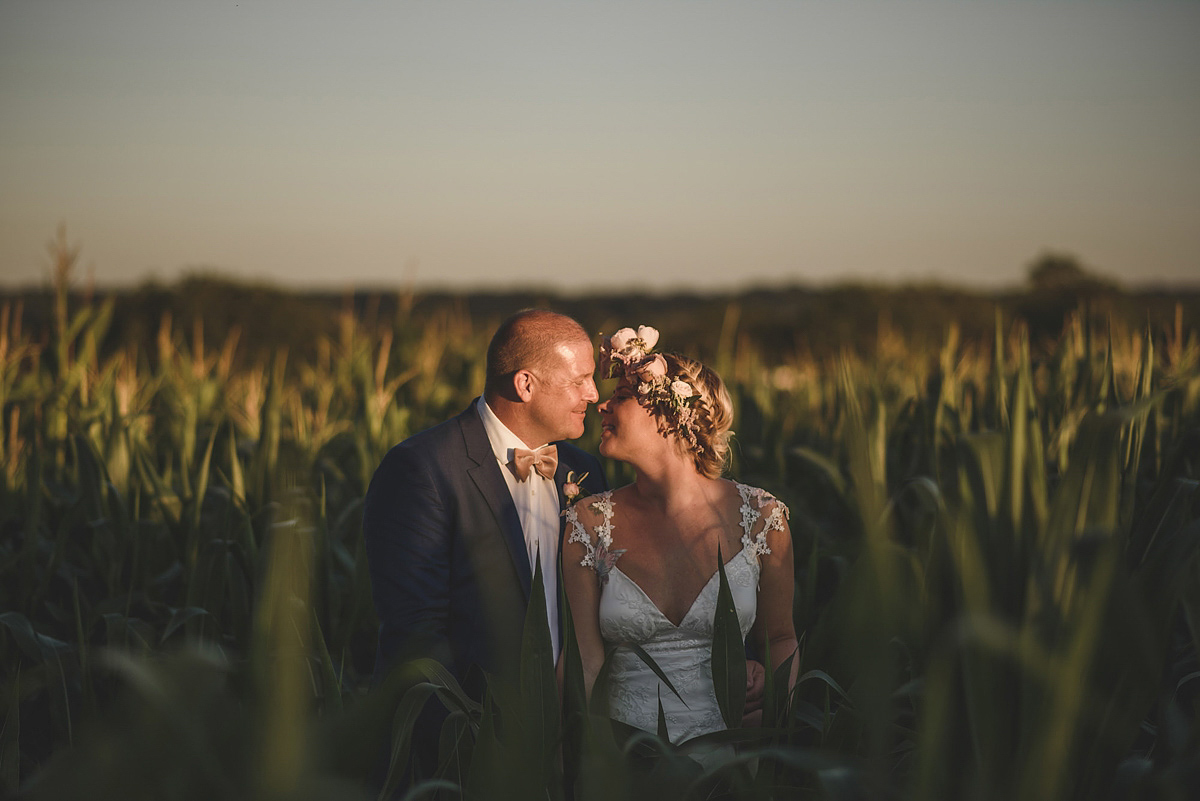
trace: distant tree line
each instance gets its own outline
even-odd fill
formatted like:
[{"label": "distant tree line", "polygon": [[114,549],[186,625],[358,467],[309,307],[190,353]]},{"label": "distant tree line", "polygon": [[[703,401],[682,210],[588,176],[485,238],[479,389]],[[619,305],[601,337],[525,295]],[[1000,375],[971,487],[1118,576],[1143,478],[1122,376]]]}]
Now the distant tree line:
[{"label": "distant tree line", "polygon": [[[442,314],[464,315],[477,329],[485,330],[510,313],[532,305],[553,308],[578,318],[593,334],[630,324],[653,324],[669,334],[673,348],[712,355],[724,331],[731,331],[772,360],[796,354],[824,359],[847,349],[867,357],[876,353],[882,337],[898,333],[911,347],[936,348],[944,341],[949,327],[956,324],[964,341],[991,339],[998,312],[1007,326],[1017,319],[1024,321],[1035,344],[1050,345],[1057,339],[1067,318],[1079,311],[1101,329],[1110,322],[1135,331],[1148,325],[1158,332],[1173,328],[1178,305],[1186,328],[1195,329],[1200,318],[1200,287],[1128,290],[1089,271],[1070,255],[1046,253],[1030,264],[1027,285],[1019,290],[988,293],[935,285],[890,286],[856,283],[818,289],[799,285],[755,288],[726,293],[611,293],[580,296],[533,290],[478,292],[360,290],[348,293],[290,290],[265,283],[249,283],[210,274],[192,274],[169,286],[151,281],[129,290],[98,292],[71,287],[64,296],[70,309],[112,298],[115,312],[101,351],[132,348],[151,359],[163,322],[187,339],[198,326],[209,349],[219,347],[232,334],[236,335],[238,360],[260,361],[281,348],[299,361],[313,357],[322,338],[337,338],[339,314],[350,313],[369,325],[382,324],[415,331]],[[0,290],[0,304],[20,305],[24,330],[49,340],[57,304],[54,286],[39,289]],[[71,269],[59,266],[58,280],[67,281]]]}]

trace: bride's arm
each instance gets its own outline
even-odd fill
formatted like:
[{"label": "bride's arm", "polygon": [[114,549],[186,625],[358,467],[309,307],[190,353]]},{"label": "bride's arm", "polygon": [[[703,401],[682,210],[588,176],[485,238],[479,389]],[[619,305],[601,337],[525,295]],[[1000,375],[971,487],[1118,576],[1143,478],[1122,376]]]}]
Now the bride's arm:
[{"label": "bride's arm", "polygon": [[[599,624],[599,609],[600,589],[595,567],[580,564],[589,553],[587,544],[577,541],[571,541],[571,532],[569,524],[562,550],[562,571],[565,592],[569,602],[582,664],[586,691],[589,699],[597,676],[604,661],[605,651]],[[595,516],[581,502],[577,511],[590,543],[596,541],[591,526]],[[560,658],[560,664],[564,664],[566,660]]]},{"label": "bride's arm", "polygon": [[[773,672],[794,654],[787,686],[789,691],[796,681],[799,667],[798,642],[793,620],[794,566],[791,534],[785,514],[778,518],[780,527],[768,530],[766,537],[770,552],[760,556],[761,571],[757,602],[757,616],[751,635],[755,640],[759,653],[765,653],[764,645],[769,642],[770,668]],[[764,519],[769,518],[772,509],[764,509]]]}]

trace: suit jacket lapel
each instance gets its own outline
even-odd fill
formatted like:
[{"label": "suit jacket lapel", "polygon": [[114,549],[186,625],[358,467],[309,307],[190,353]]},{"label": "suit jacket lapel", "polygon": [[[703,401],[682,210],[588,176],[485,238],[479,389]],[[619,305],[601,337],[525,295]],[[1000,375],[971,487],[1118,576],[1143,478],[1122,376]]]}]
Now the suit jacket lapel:
[{"label": "suit jacket lapel", "polygon": [[498,529],[507,546],[527,600],[531,591],[532,573],[519,516],[477,410],[474,401],[459,418],[468,457],[476,462],[476,466],[468,468],[468,472],[494,516]]}]

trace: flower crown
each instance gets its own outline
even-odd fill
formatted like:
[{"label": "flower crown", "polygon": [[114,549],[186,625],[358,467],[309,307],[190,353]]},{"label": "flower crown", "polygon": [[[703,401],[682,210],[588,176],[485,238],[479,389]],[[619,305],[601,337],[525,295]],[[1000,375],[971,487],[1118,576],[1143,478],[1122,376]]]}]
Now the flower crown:
[{"label": "flower crown", "polygon": [[667,362],[662,354],[653,352],[659,337],[658,329],[640,325],[635,332],[632,328],[622,328],[609,337],[600,336],[600,371],[603,378],[625,378],[640,404],[658,416],[666,425],[666,429],[676,434],[694,450],[699,450],[700,446],[696,431],[695,406],[701,396],[683,375],[670,376]]}]

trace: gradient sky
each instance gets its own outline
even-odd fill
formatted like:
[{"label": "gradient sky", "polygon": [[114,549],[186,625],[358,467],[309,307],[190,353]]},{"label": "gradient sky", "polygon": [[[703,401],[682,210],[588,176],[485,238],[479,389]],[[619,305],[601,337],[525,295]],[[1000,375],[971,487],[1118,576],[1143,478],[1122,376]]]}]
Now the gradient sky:
[{"label": "gradient sky", "polygon": [[102,286],[171,279],[196,268],[304,287],[394,286],[591,288],[716,289],[768,284],[935,280],[980,288],[1018,284],[1034,257],[1047,250],[1072,254],[1096,271],[1129,283],[1200,280],[1200,2],[1099,2],[1079,0],[835,1],[407,2],[0,0],[0,284],[42,283],[50,273],[44,247],[61,221],[82,249],[81,266]]}]

